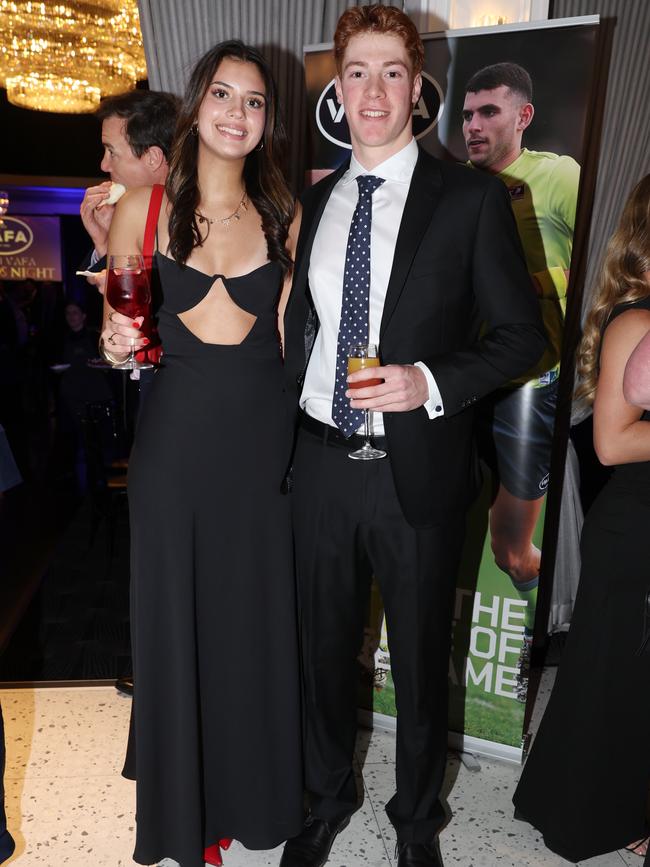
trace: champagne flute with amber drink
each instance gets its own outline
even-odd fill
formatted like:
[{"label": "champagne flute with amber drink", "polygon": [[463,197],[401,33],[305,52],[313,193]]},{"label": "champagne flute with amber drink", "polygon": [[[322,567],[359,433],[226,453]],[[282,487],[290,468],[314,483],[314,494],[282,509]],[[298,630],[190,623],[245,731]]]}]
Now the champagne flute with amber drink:
[{"label": "champagne flute with amber drink", "polygon": [[[142,316],[145,322],[150,317],[151,297],[148,272],[145,268],[143,255],[110,255],[108,262],[106,293],[107,302],[115,311],[132,319]],[[135,357],[135,339],[132,340],[129,354],[125,361],[113,364],[114,369],[129,370],[152,368],[152,363],[138,361]]]},{"label": "champagne flute with amber drink", "polygon": [[[376,344],[359,344],[350,347],[348,355],[348,374],[369,368],[381,366]],[[386,452],[374,447],[370,440],[370,410],[364,409],[364,445],[359,449],[349,453],[348,457],[355,460],[373,460],[386,457]],[[371,378],[358,382],[348,383],[348,388],[352,389],[369,387],[381,384],[384,380],[380,378]]]}]

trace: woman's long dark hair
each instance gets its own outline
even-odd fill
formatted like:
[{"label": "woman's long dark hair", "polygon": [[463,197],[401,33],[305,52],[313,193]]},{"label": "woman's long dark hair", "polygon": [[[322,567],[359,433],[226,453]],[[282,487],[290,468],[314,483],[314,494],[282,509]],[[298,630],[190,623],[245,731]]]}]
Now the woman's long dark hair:
[{"label": "woman's long dark hair", "polygon": [[169,224],[169,251],[177,262],[184,264],[195,247],[202,245],[203,241],[196,215],[200,200],[197,169],[198,136],[192,132],[203,99],[222,60],[231,58],[256,64],[265,83],[266,99],[265,125],[262,139],[263,147],[247,155],[243,175],[246,192],[260,214],[270,260],[279,262],[285,273],[291,272],[292,262],[285,244],[294,209],[293,200],[281,168],[286,148],[287,137],[279,110],[276,86],[269,65],[257,50],[237,40],[218,43],[198,61],[189,80],[177,126],[166,189],[171,205]]}]

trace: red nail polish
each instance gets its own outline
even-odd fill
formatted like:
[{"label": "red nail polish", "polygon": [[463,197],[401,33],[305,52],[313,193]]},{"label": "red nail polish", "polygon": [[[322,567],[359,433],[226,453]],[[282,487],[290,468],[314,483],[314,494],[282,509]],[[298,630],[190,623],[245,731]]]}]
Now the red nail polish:
[{"label": "red nail polish", "polygon": [[151,342],[150,341],[147,337],[143,338],[144,343],[147,345]]},{"label": "red nail polish", "polygon": [[132,327],[136,328],[137,330],[139,327],[139,323],[134,321],[133,323],[132,321]]},{"label": "red nail polish", "polygon": [[223,863],[218,843],[204,850],[204,859],[206,863],[215,867],[222,867]]}]

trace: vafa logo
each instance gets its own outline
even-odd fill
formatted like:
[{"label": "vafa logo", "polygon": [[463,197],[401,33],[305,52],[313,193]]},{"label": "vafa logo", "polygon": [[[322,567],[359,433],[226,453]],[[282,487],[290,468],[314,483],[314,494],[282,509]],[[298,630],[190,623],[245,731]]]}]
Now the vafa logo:
[{"label": "vafa logo", "polygon": [[25,251],[33,244],[33,233],[28,224],[16,218],[4,216],[0,223],[0,255],[16,255]]},{"label": "vafa logo", "polygon": [[[316,120],[318,128],[324,137],[338,146],[351,149],[349,128],[345,115],[344,107],[337,101],[334,78],[324,88],[318,100],[316,108]],[[436,126],[442,116],[444,109],[444,95],[442,89],[436,80],[427,73],[422,72],[422,89],[419,101],[413,108],[413,131],[415,139],[420,139]]]}]

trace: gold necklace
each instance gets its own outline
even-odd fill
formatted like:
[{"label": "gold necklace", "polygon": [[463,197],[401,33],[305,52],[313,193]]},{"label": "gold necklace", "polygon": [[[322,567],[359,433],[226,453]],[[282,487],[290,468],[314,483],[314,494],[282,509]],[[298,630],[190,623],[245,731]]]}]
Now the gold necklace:
[{"label": "gold necklace", "polygon": [[216,222],[228,227],[233,220],[241,220],[241,212],[247,210],[246,202],[247,194],[245,190],[244,190],[242,198],[234,212],[225,218],[211,218],[207,217],[198,211],[195,211],[199,224],[207,223],[210,227]]}]

